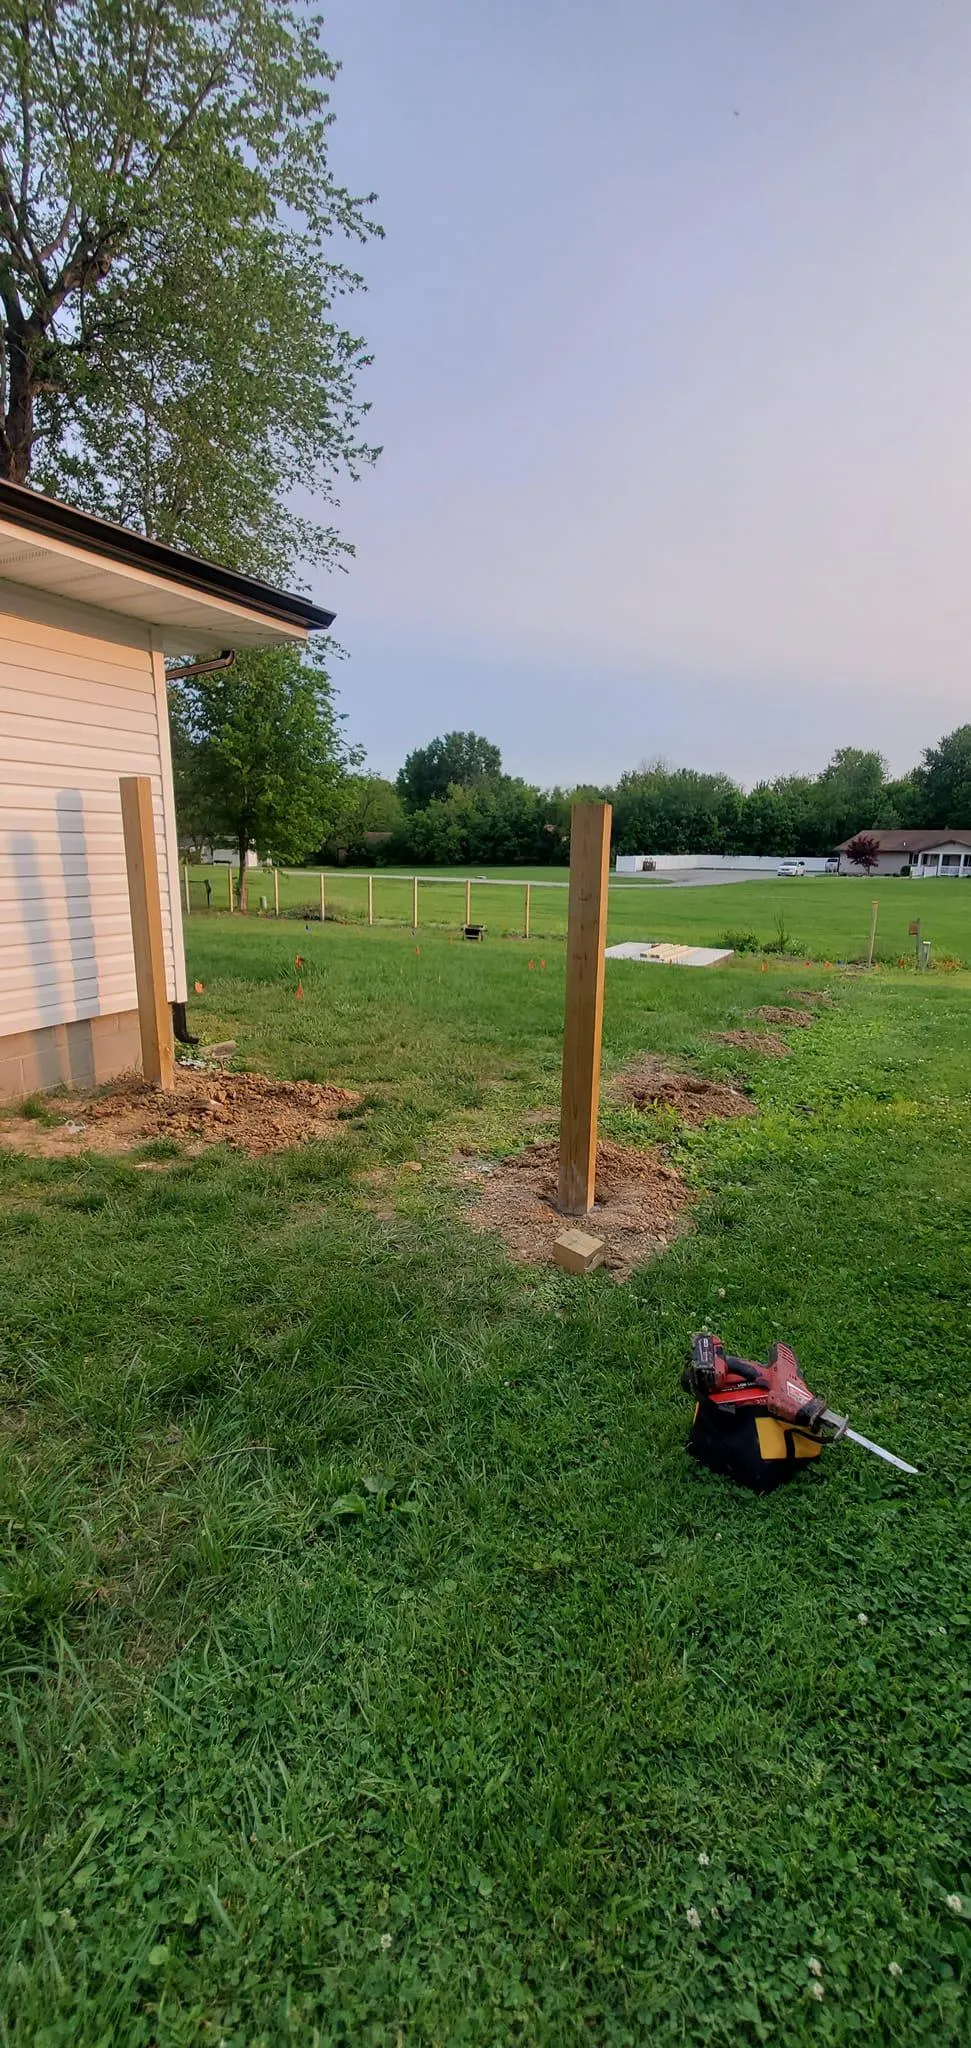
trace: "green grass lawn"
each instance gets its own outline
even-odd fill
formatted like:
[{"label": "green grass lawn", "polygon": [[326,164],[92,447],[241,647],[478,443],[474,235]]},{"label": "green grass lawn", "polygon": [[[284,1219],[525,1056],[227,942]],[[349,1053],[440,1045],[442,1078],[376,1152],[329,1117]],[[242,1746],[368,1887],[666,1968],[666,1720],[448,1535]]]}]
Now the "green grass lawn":
[{"label": "green grass lawn", "polygon": [[[907,928],[917,918],[937,957],[952,958],[971,968],[971,887],[882,876],[871,883],[848,877],[811,877],[789,881],[770,878],[697,889],[624,878],[612,879],[609,903],[610,940],[651,938],[717,944],[733,933],[749,932],[765,943],[777,940],[780,917],[794,948],[819,961],[857,960],[867,955],[872,901],[880,903],[875,957],[888,963],[914,958],[914,940]],[[514,879],[520,886],[489,886],[489,880],[472,880],[472,914],[494,936],[523,934],[526,882],[531,883],[530,932],[535,937],[563,936],[566,928],[567,890],[549,883],[566,883],[566,869],[492,869],[480,871],[494,881]],[[423,871],[419,887],[419,926],[458,929],[465,916],[465,875]],[[327,917],[356,923],[367,917],[367,877],[338,870],[324,871]],[[372,878],[375,926],[412,923],[412,882],[377,871]],[[300,874],[280,871],[280,911],[319,919],[319,874]],[[211,916],[226,908],[226,869],[191,870],[190,899],[194,914],[207,914],[204,881],[207,871],[213,891]],[[250,911],[257,916],[262,894],[273,917],[273,876],[254,872],[250,881]]]},{"label": "green grass lawn", "polygon": [[[626,1285],[509,1266],[498,1245],[467,1230],[447,1170],[456,1143],[507,1149],[529,1135],[524,1113],[556,1099],[563,951],[450,944],[447,935],[264,923],[197,918],[188,927],[195,1024],[268,1071],[348,1082],[366,1095],[334,1142],[267,1159],[0,1161],[5,1710],[0,2041],[22,2048],[213,2044],[547,2044],[966,2043],[969,1930],[966,1340],[970,1212],[969,975],[853,975],[745,960],[702,974],[614,963],[607,975],[606,1066],[644,1047],[724,1073],[732,1057],[707,1038],[794,985],[830,987],[838,1000],[782,1061],[749,1064],[759,1115],[673,1139],[675,1158],[700,1192],[694,1230]],[[759,1501],[692,1466],[679,1376],[689,1332],[707,1323],[753,1356],[784,1335],[831,1404],[923,1469],[910,1481],[849,1447],[833,1447],[789,1489]],[[658,1134],[651,1117],[611,1109],[604,1127],[632,1144]],[[683,892],[664,914],[703,919],[698,892]],[[742,888],[719,891],[718,917],[738,918]]]}]

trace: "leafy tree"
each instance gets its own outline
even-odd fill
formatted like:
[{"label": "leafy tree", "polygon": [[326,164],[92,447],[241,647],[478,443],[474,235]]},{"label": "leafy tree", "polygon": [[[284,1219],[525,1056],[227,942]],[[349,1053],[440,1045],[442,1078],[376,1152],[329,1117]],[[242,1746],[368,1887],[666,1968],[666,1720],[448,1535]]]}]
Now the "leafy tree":
[{"label": "leafy tree", "polygon": [[238,902],[246,908],[248,851],[279,862],[300,860],[326,837],[340,805],[342,776],[349,757],[333,707],[330,685],[318,650],[286,647],[243,653],[230,669],[170,685],[176,801],[180,820],[190,819],[194,831],[204,819],[204,837],[210,841],[226,838],[238,848]]},{"label": "leafy tree", "polygon": [[278,0],[11,0],[0,21],[0,473],[21,483],[29,477],[85,506],[258,573],[282,573],[295,557],[325,559],[342,546],[333,531],[296,518],[284,498],[297,481],[331,502],[338,476],[372,457],[362,438],[355,378],[367,359],[362,343],[335,318],[336,304],[361,282],[345,264],[321,253],[336,234],[359,242],[376,231],[369,206],[337,183],[328,164],[329,90],[337,69],[322,46],[320,18]]},{"label": "leafy tree", "polygon": [[368,836],[375,833],[394,833],[400,829],[403,816],[402,807],[394,784],[371,771],[347,774],[341,782],[331,838],[327,848],[328,858],[345,855],[354,860],[369,860],[374,858],[374,848]]},{"label": "leafy tree", "polygon": [[855,866],[862,867],[868,876],[878,864],[880,850],[878,841],[871,835],[861,833],[851,839],[845,850],[848,860]]},{"label": "leafy tree", "polygon": [[705,774],[685,769],[673,770],[660,761],[622,775],[613,795],[615,845],[619,852],[729,852],[740,850],[744,801],[741,790],[727,776]]},{"label": "leafy tree", "polygon": [[436,798],[444,798],[451,787],[470,788],[479,783],[499,778],[502,769],[500,749],[474,732],[451,732],[410,753],[397,777],[397,789],[406,810],[413,812],[423,808]]},{"label": "leafy tree", "polygon": [[886,781],[886,762],[877,751],[845,747],[836,750],[816,784],[813,805],[818,836],[812,851],[829,852],[834,845],[854,831],[875,824],[880,808]]},{"label": "leafy tree", "polygon": [[925,825],[968,829],[971,825],[971,724],[965,724],[943,737],[936,747],[925,749],[921,765],[915,770],[914,777],[920,811],[920,822]]}]

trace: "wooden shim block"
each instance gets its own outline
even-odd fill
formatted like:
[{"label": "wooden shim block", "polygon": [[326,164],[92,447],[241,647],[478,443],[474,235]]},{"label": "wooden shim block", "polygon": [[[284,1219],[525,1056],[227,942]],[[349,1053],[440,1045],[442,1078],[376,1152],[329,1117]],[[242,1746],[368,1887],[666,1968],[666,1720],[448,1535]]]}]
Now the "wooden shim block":
[{"label": "wooden shim block", "polygon": [[163,935],[151,779],[147,776],[120,777],[121,808],[130,906],[143,1073],[146,1080],[170,1092],[175,1085],[173,1022],[167,994]]},{"label": "wooden shim block", "polygon": [[559,1234],[554,1243],[554,1261],[565,1271],[576,1274],[589,1272],[600,1266],[604,1259],[605,1240],[576,1228],[571,1228]]},{"label": "wooden shim block", "polygon": [[558,1203],[562,1214],[584,1216],[594,1203],[599,1097],[611,817],[610,804],[574,804],[571,816],[571,847],[566,989],[562,1071]]}]

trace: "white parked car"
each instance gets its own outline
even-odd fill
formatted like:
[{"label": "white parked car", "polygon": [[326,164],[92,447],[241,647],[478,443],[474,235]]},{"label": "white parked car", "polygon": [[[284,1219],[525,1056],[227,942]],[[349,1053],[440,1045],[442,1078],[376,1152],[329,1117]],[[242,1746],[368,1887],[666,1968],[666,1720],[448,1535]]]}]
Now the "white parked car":
[{"label": "white parked car", "polygon": [[787,858],[781,862],[777,870],[777,877],[795,878],[806,876],[806,865],[804,859],[794,858]]}]

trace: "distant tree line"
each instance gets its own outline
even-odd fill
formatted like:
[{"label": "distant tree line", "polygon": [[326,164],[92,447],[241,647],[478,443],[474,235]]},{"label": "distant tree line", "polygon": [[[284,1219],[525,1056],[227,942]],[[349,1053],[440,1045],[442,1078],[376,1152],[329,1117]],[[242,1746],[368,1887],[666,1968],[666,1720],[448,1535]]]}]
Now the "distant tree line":
[{"label": "distant tree line", "polygon": [[571,803],[582,798],[609,800],[613,806],[613,852],[692,852],[826,855],[851,834],[880,828],[971,827],[971,723],[945,736],[909,774],[893,780],[879,751],[841,747],[817,776],[783,776],[745,790],[729,777],[653,762],[625,772],[613,786],[543,789],[503,773],[499,748],[475,733],[450,733],[410,752],[394,783],[365,773],[348,776],[342,805],[325,852],[354,860],[419,865],[561,863],[567,858]]},{"label": "distant tree line", "polygon": [[729,777],[653,762],[625,772],[613,786],[542,789],[503,772],[499,747],[474,732],[451,732],[409,753],[394,782],[363,769],[360,751],[346,745],[322,656],[289,649],[247,656],[224,673],[173,684],[170,694],[177,801],[182,844],[231,843],[240,850],[240,889],[246,888],[246,849],[280,862],[337,861],[391,866],[561,864],[568,858],[571,804],[585,798],[612,802],[614,853],[691,852],[828,855],[841,840],[882,827],[971,827],[971,724],[961,726],[924,752],[920,764],[900,779],[889,779],[878,751],[841,747],[818,775],[780,777],[746,791]]}]

